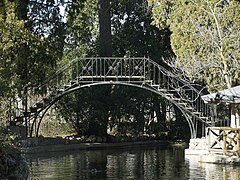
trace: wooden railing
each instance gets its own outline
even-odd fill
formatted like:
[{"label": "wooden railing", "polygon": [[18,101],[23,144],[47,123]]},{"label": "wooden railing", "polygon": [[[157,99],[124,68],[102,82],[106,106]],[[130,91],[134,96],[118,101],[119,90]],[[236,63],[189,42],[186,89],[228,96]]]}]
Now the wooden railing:
[{"label": "wooden railing", "polygon": [[235,156],[240,157],[240,128],[222,127],[210,127],[208,128],[207,129],[207,139],[208,149],[210,153],[221,154],[228,156]]}]

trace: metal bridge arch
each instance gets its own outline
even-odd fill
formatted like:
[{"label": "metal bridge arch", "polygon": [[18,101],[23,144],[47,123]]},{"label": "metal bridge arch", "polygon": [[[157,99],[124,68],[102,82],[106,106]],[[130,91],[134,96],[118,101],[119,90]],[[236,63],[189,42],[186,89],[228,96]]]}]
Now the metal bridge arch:
[{"label": "metal bridge arch", "polygon": [[[88,84],[81,86],[75,87],[64,92],[50,103],[48,105],[43,111],[41,115],[40,113],[42,112],[37,113],[33,121],[31,129],[31,135],[34,128],[34,124],[37,123],[36,133],[36,136],[38,136],[41,122],[46,113],[51,106],[55,104],[61,98],[70,93],[83,88],[88,88],[93,86],[106,85],[123,85],[136,87],[141,88],[159,95],[172,103],[178,107],[178,108],[182,113],[185,117],[188,123],[191,135],[191,138],[195,138],[196,136],[196,129],[192,120],[185,111],[178,103],[173,100],[168,98],[166,95],[161,92],[157,91],[154,89],[150,87],[140,85],[136,84],[132,84],[119,82],[102,82],[98,83]],[[37,118],[39,118],[39,121],[37,122]]]},{"label": "metal bridge arch", "polygon": [[173,72],[166,69],[148,58],[119,58],[108,57],[104,58],[77,58],[62,67],[41,86],[32,88],[28,92],[28,107],[22,115],[14,118],[16,123],[20,122],[24,123],[22,119],[25,119],[25,123],[31,123],[31,132],[38,117],[39,119],[38,130],[41,120],[49,108],[59,99],[63,96],[75,90],[96,85],[111,84],[118,84],[139,87],[153,92],[165,98],[177,106],[187,119],[191,133],[191,138],[196,138],[196,123],[199,121],[203,122],[206,126],[211,126],[211,119],[209,119],[210,107],[202,101],[201,97],[200,97],[202,89],[199,90],[198,85],[192,83],[188,80],[181,77],[181,75],[173,73]]}]

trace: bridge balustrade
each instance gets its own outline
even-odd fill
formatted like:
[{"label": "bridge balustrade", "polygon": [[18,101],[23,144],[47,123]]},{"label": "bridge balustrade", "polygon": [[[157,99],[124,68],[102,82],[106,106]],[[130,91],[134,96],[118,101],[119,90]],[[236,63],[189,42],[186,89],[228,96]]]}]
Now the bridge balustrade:
[{"label": "bridge balustrade", "polygon": [[192,138],[196,137],[196,131],[198,122],[202,122],[206,126],[211,126],[211,119],[209,119],[209,115],[211,112],[211,108],[201,100],[202,88],[198,85],[193,83],[182,75],[166,69],[148,58],[117,58],[111,57],[107,58],[77,58],[68,63],[63,66],[46,81],[38,87],[31,88],[28,93],[28,108],[27,110],[30,114],[28,118],[28,122],[31,122],[31,132],[38,118],[40,119],[37,126],[39,127],[41,120],[48,109],[58,100],[63,96],[73,91],[87,86],[107,84],[119,84],[135,86],[154,92],[165,98],[174,104],[184,113],[186,118],[188,121]]}]

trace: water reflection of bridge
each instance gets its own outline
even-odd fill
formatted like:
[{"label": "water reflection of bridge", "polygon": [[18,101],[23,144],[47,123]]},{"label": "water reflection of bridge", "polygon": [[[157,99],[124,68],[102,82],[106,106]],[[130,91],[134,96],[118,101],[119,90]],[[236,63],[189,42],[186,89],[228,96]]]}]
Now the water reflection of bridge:
[{"label": "water reflection of bridge", "polygon": [[[175,105],[183,114],[188,122],[191,134],[191,138],[195,138],[197,133],[197,126],[199,121],[204,125],[203,130],[205,126],[210,126],[213,120],[209,118],[210,111],[210,107],[202,101],[201,97],[200,97],[202,89],[196,84],[192,84],[189,80],[178,74],[165,68],[153,61],[147,58],[112,58],[81,58],[73,60],[62,67],[41,86],[28,89],[27,100],[28,102],[26,107],[16,116],[12,117],[11,122],[14,125],[22,124],[29,125],[29,130],[31,137],[35,129],[35,134],[37,136],[42,119],[50,107],[62,97],[76,90],[87,87],[107,84],[111,85],[116,84],[131,86],[145,89],[152,92],[156,93]],[[14,111],[18,110],[16,106]]]}]

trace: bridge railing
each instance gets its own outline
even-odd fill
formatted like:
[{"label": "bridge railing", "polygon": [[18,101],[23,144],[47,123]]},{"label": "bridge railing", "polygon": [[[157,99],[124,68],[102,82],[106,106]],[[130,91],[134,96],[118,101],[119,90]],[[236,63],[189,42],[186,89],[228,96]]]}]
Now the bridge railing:
[{"label": "bridge railing", "polygon": [[117,80],[120,79],[124,80],[129,81],[139,78],[139,79],[143,79],[145,75],[145,59],[141,58],[81,58],[72,61],[66,65],[62,67],[59,71],[57,71],[50,81],[57,82],[57,86],[61,86],[72,81],[77,80],[83,82],[87,80],[96,81],[94,80],[103,81],[108,80],[112,78]]},{"label": "bridge railing", "polygon": [[209,119],[207,119],[211,113],[211,107],[207,104],[205,104],[201,98],[201,95],[203,95],[202,91],[205,89],[196,84],[191,83],[191,81],[185,78],[184,77],[183,79],[181,74],[175,74],[171,71],[167,70],[155,62],[154,62],[150,60],[148,61],[149,65],[146,67],[150,68],[147,70],[145,70],[150,72],[150,77],[146,78],[148,79],[152,79],[152,84],[159,85],[159,89],[160,88],[164,89],[173,94],[175,99],[179,99],[179,102],[185,102],[188,109],[193,108],[192,110],[195,114],[197,118],[205,122],[210,123]]}]

